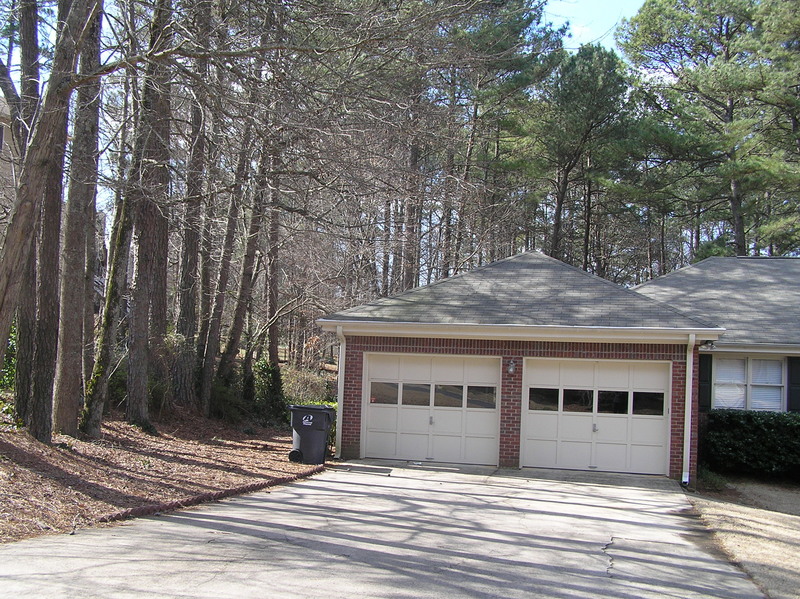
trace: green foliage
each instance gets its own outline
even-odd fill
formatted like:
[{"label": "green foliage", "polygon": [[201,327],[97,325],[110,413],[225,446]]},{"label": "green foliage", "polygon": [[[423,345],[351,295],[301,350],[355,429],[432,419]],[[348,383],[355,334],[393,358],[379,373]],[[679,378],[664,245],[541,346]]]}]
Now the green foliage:
[{"label": "green foliage", "polygon": [[708,414],[707,429],[700,439],[699,459],[702,465],[716,472],[748,475],[763,478],[788,478],[800,481],[800,413],[789,413],[729,410],[713,410]]},{"label": "green foliage", "polygon": [[255,406],[257,415],[264,421],[276,423],[287,423],[289,415],[286,401],[283,390],[281,371],[279,366],[271,364],[266,360],[261,359],[254,366]]},{"label": "green foliage", "polygon": [[336,391],[334,387],[335,380],[320,375],[310,370],[290,367],[283,370],[283,388],[287,403],[299,405],[327,405],[335,407],[336,403]]},{"label": "green foliage", "polygon": [[711,241],[705,242],[698,248],[692,261],[694,263],[699,262],[710,257],[717,257],[734,256],[736,252],[726,236],[721,236]]},{"label": "green foliage", "polygon": [[11,423],[21,428],[24,424],[18,419],[12,397],[4,397],[0,394],[0,422],[8,424]]},{"label": "green foliage", "polygon": [[254,406],[243,397],[237,381],[224,382],[215,377],[212,385],[210,406],[210,413],[212,417],[218,418],[231,423],[237,423],[246,418],[253,418],[258,419]]},{"label": "green foliage", "polygon": [[17,335],[16,326],[13,324],[9,334],[8,344],[6,349],[2,371],[0,374],[0,389],[13,389],[15,384],[16,362],[17,340]]}]

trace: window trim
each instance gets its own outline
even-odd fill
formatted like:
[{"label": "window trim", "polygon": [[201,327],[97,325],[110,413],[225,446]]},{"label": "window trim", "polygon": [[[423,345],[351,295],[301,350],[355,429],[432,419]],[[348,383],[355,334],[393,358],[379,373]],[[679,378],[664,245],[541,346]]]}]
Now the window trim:
[{"label": "window trim", "polygon": [[[759,410],[757,411],[787,412],[787,390],[788,380],[786,356],[763,354],[735,354],[722,353],[713,355],[711,383],[711,409],[735,409],[752,410],[752,387],[768,387],[780,389],[780,407],[775,410]],[[718,361],[723,359],[740,360],[745,360],[745,404],[743,408],[727,408],[717,406],[717,375],[719,371]],[[753,383],[752,360],[776,361],[781,363],[781,384]]]}]

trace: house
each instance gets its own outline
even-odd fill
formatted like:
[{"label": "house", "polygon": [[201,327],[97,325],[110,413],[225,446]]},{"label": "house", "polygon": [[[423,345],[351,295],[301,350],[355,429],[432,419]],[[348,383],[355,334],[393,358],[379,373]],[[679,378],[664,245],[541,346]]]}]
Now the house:
[{"label": "house", "polygon": [[713,257],[653,280],[635,288],[638,293],[673,306],[686,313],[717,324],[725,329],[725,334],[717,341],[700,347],[699,364],[700,380],[699,403],[701,412],[714,408],[783,411],[800,411],[800,258],[769,257]]},{"label": "house", "polygon": [[535,252],[527,252],[411,291],[327,316],[318,321],[324,330],[337,333],[340,343],[340,362],[337,446],[341,458],[379,458],[520,467],[541,467],[660,474],[688,481],[696,466],[698,347],[705,342],[716,342],[724,331],[714,324]]}]

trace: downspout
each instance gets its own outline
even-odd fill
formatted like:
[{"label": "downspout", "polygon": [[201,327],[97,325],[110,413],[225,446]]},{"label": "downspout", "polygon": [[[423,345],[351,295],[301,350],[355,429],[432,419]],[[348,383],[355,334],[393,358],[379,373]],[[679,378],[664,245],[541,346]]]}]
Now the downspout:
[{"label": "downspout", "polygon": [[688,485],[690,477],[691,438],[692,424],[693,389],[694,367],[694,352],[696,336],[693,332],[689,337],[687,348],[686,361],[685,402],[683,445],[683,471],[681,481],[683,485]]},{"label": "downspout", "polygon": [[336,447],[335,458],[341,458],[342,436],[343,407],[345,383],[345,367],[346,345],[346,339],[342,330],[342,326],[336,326],[336,335],[340,343],[339,354],[337,384],[337,400]]}]

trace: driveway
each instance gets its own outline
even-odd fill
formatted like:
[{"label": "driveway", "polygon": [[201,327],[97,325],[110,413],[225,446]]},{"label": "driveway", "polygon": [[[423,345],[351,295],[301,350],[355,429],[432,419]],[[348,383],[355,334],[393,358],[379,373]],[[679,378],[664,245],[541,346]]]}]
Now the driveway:
[{"label": "driveway", "polygon": [[304,481],[196,509],[143,519],[113,528],[82,530],[73,535],[44,537],[0,547],[0,590],[7,597],[204,597],[224,598],[444,597],[626,597],[764,597],[748,578],[709,548],[709,535],[690,512],[690,506],[675,481],[655,477],[531,470],[519,471],[373,462],[342,464]]}]

